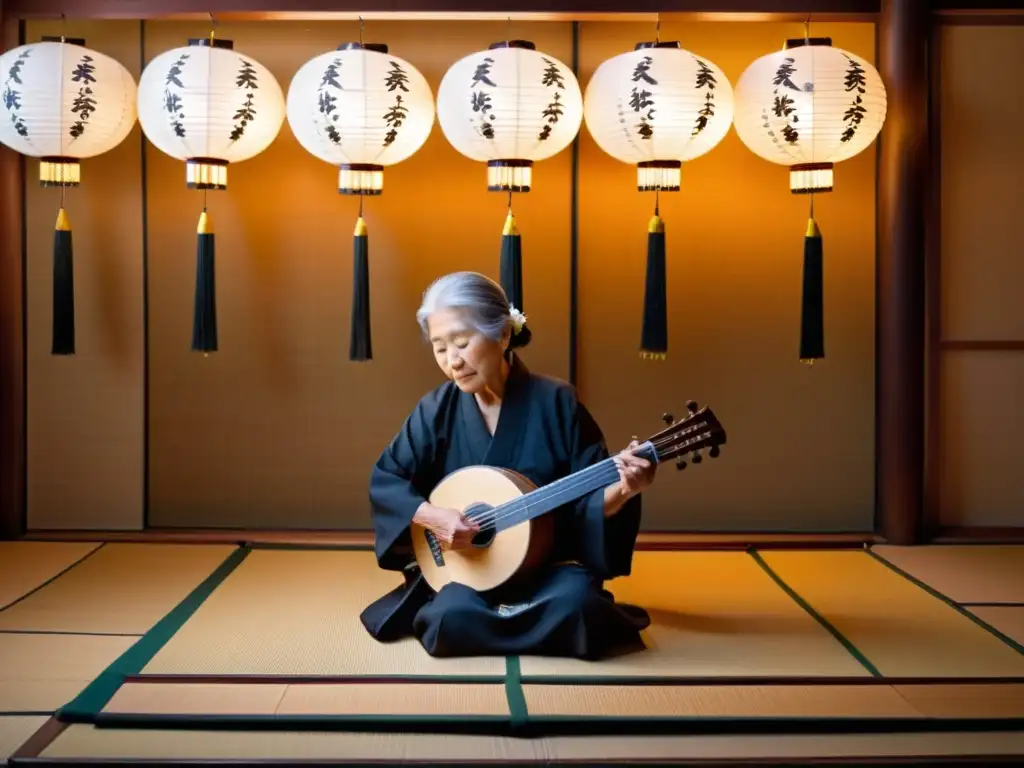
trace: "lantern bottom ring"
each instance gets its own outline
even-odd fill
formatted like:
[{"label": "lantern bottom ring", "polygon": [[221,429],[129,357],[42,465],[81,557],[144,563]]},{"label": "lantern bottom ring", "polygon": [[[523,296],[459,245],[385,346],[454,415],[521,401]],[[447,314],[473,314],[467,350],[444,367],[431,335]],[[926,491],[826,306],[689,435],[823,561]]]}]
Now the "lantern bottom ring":
[{"label": "lantern bottom ring", "polygon": [[365,163],[339,164],[338,187],[339,194],[349,195],[378,196],[382,194],[383,188],[383,178],[384,166]]},{"label": "lantern bottom ring", "polygon": [[76,187],[80,184],[81,174],[80,163],[77,158],[64,156],[44,156],[39,158],[39,180],[42,187]]},{"label": "lantern bottom ring", "polygon": [[532,184],[532,171],[533,161],[522,159],[500,159],[488,161],[487,168],[488,190],[496,192],[529,192]]},{"label": "lantern bottom ring", "polygon": [[833,188],[834,174],[834,163],[804,163],[790,166],[790,189],[793,194],[809,194],[827,192],[831,192]]},{"label": "lantern bottom ring", "polygon": [[217,158],[195,157],[186,159],[186,184],[188,188],[200,190],[227,190],[227,181],[228,161]]},{"label": "lantern bottom ring", "polygon": [[643,192],[676,192],[681,190],[681,161],[675,160],[654,160],[637,163],[637,190]]}]

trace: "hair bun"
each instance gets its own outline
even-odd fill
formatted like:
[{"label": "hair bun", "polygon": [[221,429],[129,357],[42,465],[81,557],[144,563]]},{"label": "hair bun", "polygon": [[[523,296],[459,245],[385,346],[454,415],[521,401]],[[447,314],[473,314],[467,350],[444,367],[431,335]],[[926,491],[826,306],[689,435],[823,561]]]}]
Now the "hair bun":
[{"label": "hair bun", "polygon": [[524,324],[518,332],[512,334],[509,345],[509,349],[515,349],[524,347],[528,345],[532,338],[532,333],[528,325]]}]

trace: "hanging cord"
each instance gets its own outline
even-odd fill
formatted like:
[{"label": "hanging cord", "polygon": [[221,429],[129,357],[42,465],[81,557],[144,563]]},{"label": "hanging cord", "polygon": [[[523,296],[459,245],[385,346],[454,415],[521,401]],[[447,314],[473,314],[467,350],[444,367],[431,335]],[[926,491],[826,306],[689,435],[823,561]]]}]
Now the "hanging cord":
[{"label": "hanging cord", "polygon": [[359,218],[362,218],[364,209],[363,206],[365,196],[361,193],[359,196],[359,213],[358,211]]},{"label": "hanging cord", "polygon": [[655,197],[654,216],[660,216],[660,189],[655,189]]}]

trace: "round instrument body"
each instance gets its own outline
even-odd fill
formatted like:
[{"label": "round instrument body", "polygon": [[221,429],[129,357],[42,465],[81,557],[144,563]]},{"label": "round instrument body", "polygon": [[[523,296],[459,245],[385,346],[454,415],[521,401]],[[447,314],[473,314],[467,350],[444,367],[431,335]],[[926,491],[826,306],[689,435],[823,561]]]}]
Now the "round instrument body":
[{"label": "round instrument body", "polygon": [[[493,534],[485,545],[451,549],[442,543],[441,549],[444,565],[437,565],[426,535],[427,529],[415,523],[411,526],[411,535],[416,559],[427,583],[436,592],[451,582],[460,583],[479,592],[486,592],[529,575],[543,562],[551,543],[553,528],[551,514],[509,527]],[[483,506],[491,509],[534,490],[536,486],[524,476],[509,470],[485,466],[473,466],[458,470],[445,477],[432,491],[428,502],[436,507],[454,509],[462,512]]]}]

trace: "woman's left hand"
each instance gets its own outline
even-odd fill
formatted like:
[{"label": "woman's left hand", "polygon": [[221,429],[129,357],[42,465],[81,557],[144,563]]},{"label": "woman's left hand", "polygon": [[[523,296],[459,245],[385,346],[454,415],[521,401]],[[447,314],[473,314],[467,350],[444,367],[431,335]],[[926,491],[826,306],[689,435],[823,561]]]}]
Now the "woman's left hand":
[{"label": "woman's left hand", "polygon": [[640,443],[635,440],[630,443],[628,448],[616,455],[614,459],[619,475],[621,492],[624,497],[629,498],[638,494],[653,483],[655,477],[656,467],[652,462],[633,453]]}]

